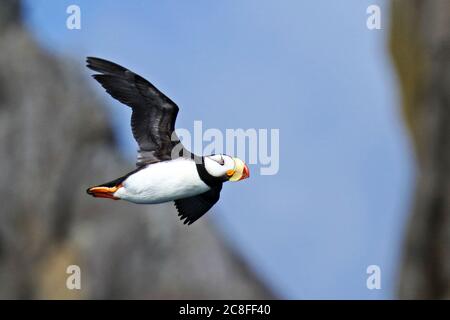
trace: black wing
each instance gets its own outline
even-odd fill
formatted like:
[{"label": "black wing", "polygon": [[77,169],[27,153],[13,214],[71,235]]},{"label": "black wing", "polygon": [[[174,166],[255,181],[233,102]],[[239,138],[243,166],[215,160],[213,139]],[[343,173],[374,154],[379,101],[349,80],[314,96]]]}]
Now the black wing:
[{"label": "black wing", "polygon": [[178,211],[181,220],[184,220],[184,224],[190,225],[202,216],[219,200],[220,196],[220,192],[222,188],[222,184],[212,187],[212,189],[199,195],[183,199],[175,200],[175,205]]},{"label": "black wing", "polygon": [[138,157],[137,166],[141,166],[147,164],[171,159],[171,152],[173,148],[179,141],[172,141],[171,138],[174,130],[177,114],[179,109],[177,105],[162,93],[148,81],[140,76],[121,66],[106,60],[92,57],[87,57],[87,67],[101,74],[92,75],[106,90],[112,97],[132,108],[131,124],[133,135],[140,148]]}]

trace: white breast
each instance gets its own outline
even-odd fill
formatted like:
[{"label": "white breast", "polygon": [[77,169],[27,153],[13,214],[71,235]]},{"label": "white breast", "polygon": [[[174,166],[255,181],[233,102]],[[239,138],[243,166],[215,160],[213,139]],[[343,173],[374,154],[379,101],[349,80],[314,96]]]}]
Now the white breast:
[{"label": "white breast", "polygon": [[195,162],[191,159],[177,158],[179,159],[152,164],[130,176],[122,183],[124,185],[113,195],[121,199],[136,203],[145,203],[152,204],[166,202],[203,193],[211,189],[200,178],[197,171]]}]

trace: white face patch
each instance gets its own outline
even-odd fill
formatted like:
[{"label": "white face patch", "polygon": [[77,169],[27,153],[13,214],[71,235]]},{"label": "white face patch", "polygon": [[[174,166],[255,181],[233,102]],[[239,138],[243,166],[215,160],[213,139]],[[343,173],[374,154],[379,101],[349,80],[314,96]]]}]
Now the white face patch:
[{"label": "white face patch", "polygon": [[229,156],[225,155],[217,154],[219,155],[214,155],[205,157],[205,168],[208,173],[212,176],[217,177],[222,177],[227,176],[227,173],[231,173],[235,168],[235,162],[233,158]]}]

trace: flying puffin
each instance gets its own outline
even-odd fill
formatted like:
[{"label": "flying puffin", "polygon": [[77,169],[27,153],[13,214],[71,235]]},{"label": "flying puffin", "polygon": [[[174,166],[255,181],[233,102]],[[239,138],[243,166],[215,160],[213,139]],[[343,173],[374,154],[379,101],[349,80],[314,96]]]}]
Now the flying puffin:
[{"label": "flying puffin", "polygon": [[136,169],[110,182],[88,188],[87,193],[95,197],[118,200],[120,199],[139,204],[155,204],[173,201],[184,224],[191,224],[205,214],[219,199],[223,183],[227,181],[238,181],[249,177],[249,170],[246,164],[240,159],[221,154],[206,156],[197,156],[185,150],[174,132],[176,119],[179,109],[177,105],[144,78],[117,64],[100,58],[87,57],[87,67],[96,72],[93,76],[113,98],[132,108],[131,125],[133,135],[139,146]]}]

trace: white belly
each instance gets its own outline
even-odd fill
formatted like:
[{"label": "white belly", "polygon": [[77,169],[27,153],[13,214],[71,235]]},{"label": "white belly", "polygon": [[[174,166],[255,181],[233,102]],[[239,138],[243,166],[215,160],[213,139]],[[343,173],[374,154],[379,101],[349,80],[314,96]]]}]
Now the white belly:
[{"label": "white belly", "polygon": [[121,199],[136,203],[156,204],[192,196],[206,192],[210,189],[199,177],[194,160],[180,158],[173,160],[152,164],[130,176],[121,184],[124,186],[114,193],[115,196]]}]

